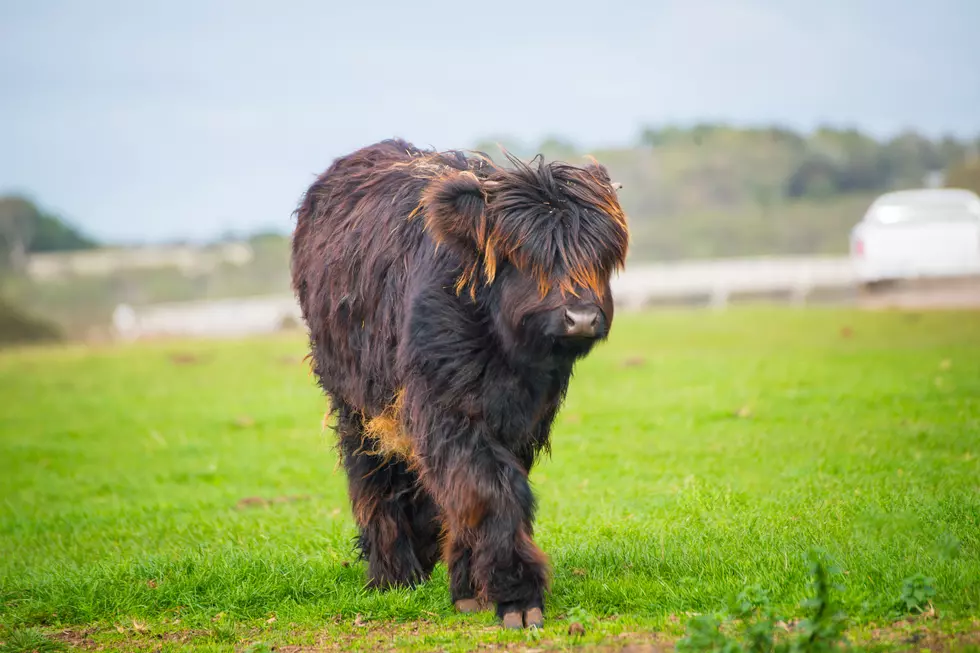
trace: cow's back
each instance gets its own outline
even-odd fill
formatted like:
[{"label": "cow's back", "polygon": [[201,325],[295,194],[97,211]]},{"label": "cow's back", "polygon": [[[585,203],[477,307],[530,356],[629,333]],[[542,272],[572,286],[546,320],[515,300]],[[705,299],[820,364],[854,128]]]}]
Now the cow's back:
[{"label": "cow's back", "polygon": [[422,231],[422,221],[408,219],[418,204],[425,180],[413,171],[412,162],[423,154],[403,141],[387,141],[361,149],[337,160],[309,188],[298,210],[292,246],[292,282],[310,331],[315,371],[325,391],[369,415],[377,415],[391,402],[398,385],[395,362],[400,326],[405,314],[404,298],[410,272],[422,248],[433,246]]}]

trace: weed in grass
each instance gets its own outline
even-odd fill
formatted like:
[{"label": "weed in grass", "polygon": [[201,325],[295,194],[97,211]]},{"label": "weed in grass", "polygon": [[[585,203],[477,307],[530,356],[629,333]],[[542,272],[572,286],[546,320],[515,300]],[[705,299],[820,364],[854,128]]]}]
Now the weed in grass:
[{"label": "weed in grass", "polygon": [[586,610],[577,605],[568,610],[566,615],[569,622],[577,622],[584,626],[590,626],[595,622],[595,618]]},{"label": "weed in grass", "polygon": [[257,642],[250,645],[244,649],[244,653],[272,653],[273,649],[270,645],[261,642]]},{"label": "weed in grass", "polygon": [[847,643],[843,635],[846,621],[843,615],[836,609],[833,596],[841,587],[832,582],[832,577],[838,572],[822,553],[810,552],[809,557],[811,578],[810,597],[802,603],[807,616],[787,635],[783,635],[778,625],[783,621],[773,610],[767,592],[756,586],[745,589],[722,613],[697,616],[689,622],[687,635],[677,645],[678,650],[693,653],[825,653],[846,647]]},{"label": "weed in grass", "polygon": [[811,581],[810,588],[810,597],[803,603],[803,607],[809,611],[807,616],[800,624],[802,639],[792,650],[816,653],[833,650],[839,643],[843,643],[842,637],[846,626],[846,616],[836,608],[834,597],[845,589],[834,580],[840,576],[840,569],[829,562],[829,558],[823,552],[810,552],[809,559]]},{"label": "weed in grass", "polygon": [[582,636],[593,626],[596,620],[588,611],[577,605],[567,611],[566,617],[569,624],[568,630],[568,634],[574,636]]},{"label": "weed in grass", "polygon": [[900,606],[905,612],[913,614],[920,614],[926,611],[936,594],[934,580],[920,573],[906,579],[903,583],[901,595],[899,601]]},{"label": "weed in grass", "polygon": [[65,645],[61,642],[50,639],[39,630],[32,628],[15,630],[4,637],[4,641],[0,645],[0,653],[46,653],[65,650]]},{"label": "weed in grass", "polygon": [[217,642],[228,643],[234,642],[238,640],[238,628],[234,622],[224,620],[220,620],[211,627],[210,632],[211,637]]}]

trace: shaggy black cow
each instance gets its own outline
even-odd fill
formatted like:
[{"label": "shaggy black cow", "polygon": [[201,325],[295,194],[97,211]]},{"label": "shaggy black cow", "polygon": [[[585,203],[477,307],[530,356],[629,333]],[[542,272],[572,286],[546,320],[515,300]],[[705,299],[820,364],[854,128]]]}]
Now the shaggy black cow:
[{"label": "shaggy black cow", "polygon": [[549,433],[576,362],[607,336],[614,316],[608,278],[624,263],[629,239],[626,219],[606,170],[596,163],[580,167],[537,159],[528,165],[508,155],[513,167],[503,169],[481,154],[422,151],[401,140],[388,140],[340,157],[310,186],[298,209],[292,249],[292,278],[310,334],[313,370],[331,403],[360,541],[372,586],[411,585],[426,578],[441,557],[449,566],[452,598],[460,611],[473,611],[493,603],[506,628],[541,625],[548,574],[547,559],[532,541],[535,503],[527,477],[537,454],[549,445]]}]

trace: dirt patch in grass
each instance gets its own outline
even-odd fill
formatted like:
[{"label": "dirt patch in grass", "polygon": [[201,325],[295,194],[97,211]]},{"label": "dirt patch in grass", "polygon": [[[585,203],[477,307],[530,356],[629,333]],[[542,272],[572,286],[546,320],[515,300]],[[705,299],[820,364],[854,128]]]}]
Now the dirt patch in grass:
[{"label": "dirt patch in grass", "polygon": [[[233,644],[235,650],[267,650],[279,653],[315,653],[356,649],[387,651],[407,649],[416,650],[526,651],[575,650],[602,653],[664,653],[675,650],[679,637],[675,634],[635,629],[614,633],[588,632],[581,636],[567,636],[567,622],[553,619],[536,637],[528,632],[504,633],[496,626],[480,626],[467,623],[444,626],[428,622],[368,621],[357,627],[348,620],[325,630],[269,630],[257,628],[240,628]],[[909,619],[882,626],[869,624],[852,628],[847,635],[849,642],[861,649],[871,647],[879,650],[949,652],[980,646],[980,620],[950,622]],[[76,649],[111,651],[156,650],[164,643],[176,643],[192,651],[195,644],[214,643],[212,631],[196,629],[164,632],[128,632],[122,636],[113,629],[83,628],[50,632],[48,636]]]},{"label": "dirt patch in grass", "polygon": [[159,648],[161,643],[166,642],[188,645],[200,640],[209,638],[211,633],[205,630],[193,629],[179,631],[153,632],[149,629],[143,632],[126,632],[119,634],[116,629],[84,628],[82,629],[67,629],[51,632],[48,637],[66,644],[73,649],[100,651],[115,651],[154,650]]},{"label": "dirt patch in grass", "polygon": [[931,651],[936,652],[959,651],[969,647],[980,647],[980,620],[976,619],[960,622],[944,623],[923,618],[910,617],[884,626],[879,626],[873,623],[852,630],[848,635],[852,643],[862,647],[876,645],[899,650]]},{"label": "dirt patch in grass", "polygon": [[254,497],[244,497],[237,502],[236,508],[240,510],[257,507],[268,507],[277,504],[282,504],[300,501],[307,501],[311,499],[311,495],[304,494],[302,495],[280,496],[269,498],[253,496]]},{"label": "dirt patch in grass", "polygon": [[100,631],[96,628],[86,628],[77,630],[66,629],[61,631],[50,633],[50,638],[61,642],[75,649],[95,650],[99,648],[99,644],[91,637]]}]

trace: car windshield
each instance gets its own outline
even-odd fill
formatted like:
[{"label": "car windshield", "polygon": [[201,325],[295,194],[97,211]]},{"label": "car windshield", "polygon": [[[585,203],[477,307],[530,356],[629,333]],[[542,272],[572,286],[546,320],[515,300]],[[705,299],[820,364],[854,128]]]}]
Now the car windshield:
[{"label": "car windshield", "polygon": [[872,206],[868,217],[875,222],[888,224],[901,222],[944,221],[973,221],[980,220],[980,200],[969,196],[936,194],[905,197],[882,198]]}]

